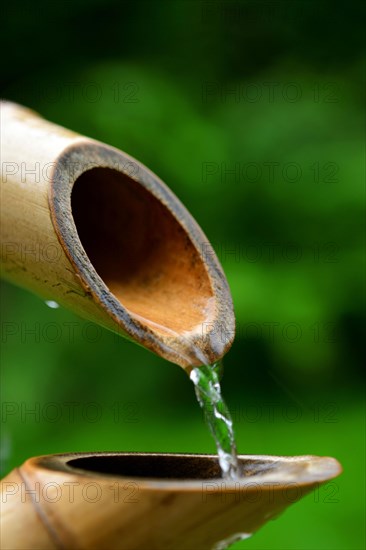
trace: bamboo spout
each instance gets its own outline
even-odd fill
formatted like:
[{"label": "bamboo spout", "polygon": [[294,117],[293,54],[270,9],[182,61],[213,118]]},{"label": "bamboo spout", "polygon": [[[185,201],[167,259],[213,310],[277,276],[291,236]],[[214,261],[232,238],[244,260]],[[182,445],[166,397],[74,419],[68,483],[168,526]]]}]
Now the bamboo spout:
[{"label": "bamboo spout", "polygon": [[1,547],[5,550],[17,550],[21,548],[86,550],[104,548],[115,550],[210,550],[221,541],[233,541],[234,534],[250,535],[322,483],[339,475],[342,470],[336,459],[312,456],[294,457],[258,456],[240,456],[244,474],[237,482],[223,480],[220,476],[217,457],[210,455],[167,455],[131,453],[79,453],[33,458],[7,476],[1,483],[2,514]]},{"label": "bamboo spout", "polygon": [[224,355],[233,341],[235,326],[231,296],[224,273],[207,239],[193,218],[168,187],[143,165],[123,152],[50,123],[26,108],[7,102],[1,102],[2,167],[1,248],[2,276],[38,294],[46,300],[54,300],[78,314],[128,338],[187,369],[205,362],[214,362]]}]

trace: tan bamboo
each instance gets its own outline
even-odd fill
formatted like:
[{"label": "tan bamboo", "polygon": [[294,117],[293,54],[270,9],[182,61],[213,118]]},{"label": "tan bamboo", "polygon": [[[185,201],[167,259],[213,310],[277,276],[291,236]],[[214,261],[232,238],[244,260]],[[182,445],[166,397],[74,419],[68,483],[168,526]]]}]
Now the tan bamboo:
[{"label": "tan bamboo", "polygon": [[1,102],[2,171],[1,186],[1,256],[3,277],[38,294],[46,300],[54,300],[78,314],[128,338],[187,369],[194,365],[215,361],[224,355],[234,339],[234,317],[230,293],[224,273],[207,239],[192,217],[168,187],[144,166],[126,153],[48,122],[30,110],[10,102]]},{"label": "tan bamboo", "polygon": [[341,468],[336,459],[314,456],[292,457],[260,456],[239,456],[245,475],[237,482],[220,479],[217,457],[210,455],[162,455],[131,453],[98,453],[57,455],[30,459],[4,479],[1,485],[2,513],[1,546],[3,550],[35,549],[39,550],[54,549],[86,550],[90,549],[129,550],[209,550],[219,542],[240,533],[251,534],[322,483],[340,474]]}]

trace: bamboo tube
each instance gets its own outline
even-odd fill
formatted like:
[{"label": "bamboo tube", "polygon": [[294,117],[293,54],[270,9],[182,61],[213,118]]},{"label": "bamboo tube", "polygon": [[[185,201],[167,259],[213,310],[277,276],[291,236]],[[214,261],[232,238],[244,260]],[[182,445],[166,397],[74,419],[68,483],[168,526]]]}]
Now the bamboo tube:
[{"label": "bamboo tube", "polygon": [[293,457],[259,456],[240,456],[244,474],[237,482],[222,480],[216,456],[210,455],[166,455],[131,453],[78,453],[33,458],[11,473],[2,482],[2,550],[34,549],[41,550],[55,549],[82,550],[106,548],[114,550],[209,550],[220,541],[231,540],[238,534],[250,535],[312,490],[342,472],[336,459],[311,456]]},{"label": "bamboo tube", "polygon": [[139,162],[121,151],[48,122],[30,110],[10,102],[1,102],[2,167],[1,191],[2,197],[1,217],[2,237],[1,256],[3,277],[38,294],[46,300],[54,300],[78,314],[128,338],[185,368],[217,360],[223,356],[233,341],[235,324],[230,293],[224,273],[207,239],[190,214],[164,183]]}]

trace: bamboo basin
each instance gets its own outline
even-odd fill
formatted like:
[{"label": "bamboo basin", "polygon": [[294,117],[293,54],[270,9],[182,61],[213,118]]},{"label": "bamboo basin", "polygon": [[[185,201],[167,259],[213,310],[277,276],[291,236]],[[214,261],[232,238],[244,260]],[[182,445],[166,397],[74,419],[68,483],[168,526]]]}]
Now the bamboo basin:
[{"label": "bamboo basin", "polygon": [[209,550],[222,541],[239,534],[252,534],[265,524],[319,485],[341,474],[341,468],[335,458],[308,456],[289,457],[240,455],[239,459],[243,468],[243,476],[238,482],[222,480],[216,455],[125,453],[78,453],[46,456],[29,459],[19,468],[12,471],[1,483],[2,503],[1,548],[5,550],[35,549],[166,550]]}]

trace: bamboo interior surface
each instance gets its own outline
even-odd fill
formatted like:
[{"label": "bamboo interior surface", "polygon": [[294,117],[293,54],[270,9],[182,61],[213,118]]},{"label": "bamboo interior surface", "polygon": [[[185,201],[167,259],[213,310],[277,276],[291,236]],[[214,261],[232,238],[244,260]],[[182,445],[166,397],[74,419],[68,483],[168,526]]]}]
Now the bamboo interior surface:
[{"label": "bamboo interior surface", "polygon": [[202,258],[179,223],[160,201],[139,184],[117,171],[105,168],[95,168],[81,175],[75,182],[71,195],[72,213],[81,242],[92,264],[109,289],[130,312],[146,320],[146,324],[165,332],[169,330],[182,334],[205,322],[210,301],[214,302],[213,290]]}]

